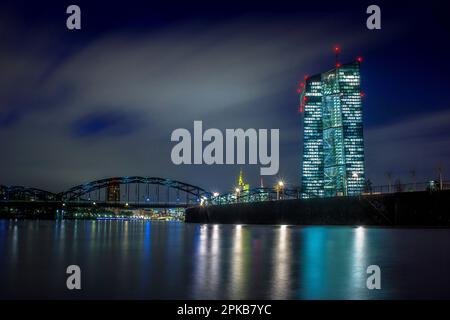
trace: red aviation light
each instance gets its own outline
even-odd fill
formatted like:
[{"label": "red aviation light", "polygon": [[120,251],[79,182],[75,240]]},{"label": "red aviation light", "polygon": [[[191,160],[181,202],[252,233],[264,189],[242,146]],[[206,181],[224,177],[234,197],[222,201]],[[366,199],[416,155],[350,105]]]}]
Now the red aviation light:
[{"label": "red aviation light", "polygon": [[363,58],[361,57],[357,57],[357,62],[362,63],[363,62]]},{"label": "red aviation light", "polygon": [[364,92],[360,92],[360,97],[363,98],[365,97],[365,93]]},{"label": "red aviation light", "polygon": [[303,113],[304,109],[305,106],[307,101],[308,101],[308,97],[304,96],[303,97],[303,98],[300,104],[299,108],[299,112],[302,113]]},{"label": "red aviation light", "polygon": [[335,45],[334,50],[336,57],[336,65],[335,63],[336,68],[340,68],[341,66],[341,64],[339,62],[339,54],[341,50],[342,49],[338,46],[336,46]]},{"label": "red aviation light", "polygon": [[300,93],[298,94],[302,93],[305,86],[306,85],[302,82],[299,82],[298,86],[299,86],[297,89],[297,93]]},{"label": "red aviation light", "polygon": [[299,84],[299,88],[297,88],[297,93],[302,93],[305,86],[306,85],[302,82],[300,83]]},{"label": "red aviation light", "polygon": [[305,81],[309,79],[309,75],[305,75],[304,78]]}]

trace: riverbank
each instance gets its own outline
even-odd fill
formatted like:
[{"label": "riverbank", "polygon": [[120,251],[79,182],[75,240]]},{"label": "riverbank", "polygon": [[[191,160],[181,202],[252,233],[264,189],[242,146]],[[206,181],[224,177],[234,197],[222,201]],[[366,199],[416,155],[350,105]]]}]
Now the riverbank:
[{"label": "riverbank", "polygon": [[252,224],[320,225],[363,225],[386,226],[439,227],[450,227],[450,190],[429,192],[412,192],[372,195],[367,195],[356,197],[343,197],[308,199],[285,200],[247,203],[238,203],[216,206],[218,205],[187,208],[185,222],[200,223]]}]

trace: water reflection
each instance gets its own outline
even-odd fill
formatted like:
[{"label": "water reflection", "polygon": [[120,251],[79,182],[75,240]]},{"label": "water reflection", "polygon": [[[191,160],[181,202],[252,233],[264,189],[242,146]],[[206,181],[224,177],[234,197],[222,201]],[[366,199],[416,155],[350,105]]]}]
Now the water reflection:
[{"label": "water reflection", "polygon": [[15,222],[12,226],[12,231],[11,256],[11,261],[10,259],[11,266],[13,266],[17,263],[18,257],[18,239],[19,233],[18,226]]},{"label": "water reflection", "polygon": [[233,233],[233,243],[231,253],[229,256],[231,262],[229,280],[230,285],[228,289],[229,293],[229,296],[236,297],[236,299],[243,299],[244,292],[244,279],[245,273],[244,240],[244,235],[243,237],[244,229],[239,225],[234,227]]},{"label": "water reflection", "polygon": [[366,261],[365,235],[366,231],[365,227],[358,227],[354,229],[353,251],[352,262],[351,269],[352,267],[351,277],[348,278],[351,279],[351,283],[348,285],[353,286],[352,299],[360,299],[361,297],[358,293],[358,289],[362,289],[365,290],[366,280],[367,276],[366,271],[367,266],[371,264]]},{"label": "water reflection", "polygon": [[150,280],[150,276],[152,271],[151,250],[151,224],[148,220],[139,226],[142,228],[141,232],[143,235],[141,252],[142,252],[141,266],[140,271],[140,279],[141,279],[139,287],[143,289],[149,284]]},{"label": "water reflection", "polygon": [[276,241],[274,247],[274,257],[272,263],[274,264],[273,271],[273,275],[272,279],[273,287],[271,291],[273,299],[287,299],[289,295],[289,286],[293,279],[290,270],[292,263],[291,258],[292,260],[291,237],[291,230],[286,227],[288,226],[282,225],[277,231],[276,237]]},{"label": "water reflection", "polygon": [[220,286],[221,259],[221,255],[222,251],[220,249],[220,238],[221,240],[219,226],[214,224],[211,239],[211,251],[210,255],[211,267],[210,265],[211,270],[210,275],[211,278],[210,285],[213,290]]},{"label": "water reflection", "polygon": [[202,297],[205,291],[210,293],[210,299],[218,299],[223,293],[218,289],[221,285],[220,281],[222,272],[222,257],[223,253],[221,249],[221,231],[219,225],[208,226],[203,225],[199,227],[196,236],[196,249],[195,253],[196,257],[195,262],[193,265],[194,272],[193,279],[194,283],[193,288],[193,297]]},{"label": "water reflection", "polygon": [[195,258],[195,263],[193,263],[193,276],[194,286],[192,294],[194,298],[198,298],[200,292],[202,288],[202,285],[206,283],[205,275],[207,274],[207,251],[208,241],[207,243],[208,235],[208,228],[206,225],[202,225],[197,228],[195,236],[195,250],[194,254]]},{"label": "water reflection", "polygon": [[327,270],[325,246],[326,242],[326,228],[316,227],[314,228],[308,228],[304,230],[303,237],[301,239],[302,251],[301,249],[302,256],[299,273],[302,275],[301,277],[298,294],[299,298],[312,299],[319,299],[324,296],[326,289],[326,284]]},{"label": "water reflection", "polygon": [[[228,299],[357,299],[395,297],[419,298],[423,297],[450,298],[450,277],[447,272],[432,272],[450,268],[450,230],[403,230],[337,227],[254,226],[228,225],[203,225],[141,221],[0,221],[0,298],[72,298],[74,294],[65,290],[65,268],[71,264],[81,265],[83,272],[83,291],[76,297],[89,299],[93,298]],[[372,264],[380,265],[385,283],[382,292],[370,291],[365,287],[367,277],[366,268]],[[414,270],[421,271],[419,281]],[[428,266],[433,262],[433,270]]]}]

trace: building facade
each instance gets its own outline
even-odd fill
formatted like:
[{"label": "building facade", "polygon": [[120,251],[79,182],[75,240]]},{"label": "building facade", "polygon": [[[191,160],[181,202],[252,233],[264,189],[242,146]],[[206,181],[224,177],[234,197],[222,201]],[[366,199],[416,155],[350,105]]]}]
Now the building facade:
[{"label": "building facade", "polygon": [[119,182],[111,182],[108,184],[107,191],[107,201],[110,202],[120,202],[120,186]]},{"label": "building facade", "polygon": [[306,78],[301,91],[301,109],[303,113],[303,137],[302,180],[302,198],[360,195],[363,191],[365,182],[363,126],[362,117],[362,96],[360,84],[360,61],[350,63],[341,65],[337,63],[336,68],[321,74]]}]

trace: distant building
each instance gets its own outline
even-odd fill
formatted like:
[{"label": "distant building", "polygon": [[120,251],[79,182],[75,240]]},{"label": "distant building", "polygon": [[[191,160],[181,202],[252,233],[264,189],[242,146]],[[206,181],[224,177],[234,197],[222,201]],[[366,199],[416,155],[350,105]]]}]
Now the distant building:
[{"label": "distant building", "polygon": [[107,201],[110,202],[120,202],[120,186],[119,182],[115,182],[113,181],[109,183],[107,189]]},{"label": "distant building", "polygon": [[237,188],[239,188],[240,192],[248,192],[250,188],[250,186],[249,184],[244,182],[244,179],[242,167],[240,170],[240,175],[239,173]]},{"label": "distant building", "polygon": [[342,65],[337,63],[335,68],[327,72],[306,78],[301,90],[301,110],[303,114],[303,153],[301,174],[302,178],[302,198],[337,196],[344,195],[358,195],[363,192],[365,179],[364,158],[363,124],[362,119],[362,95],[360,87],[360,59],[354,62]]},{"label": "distant building", "polygon": [[7,199],[7,195],[6,188],[5,186],[0,185],[0,200],[5,200]]}]

